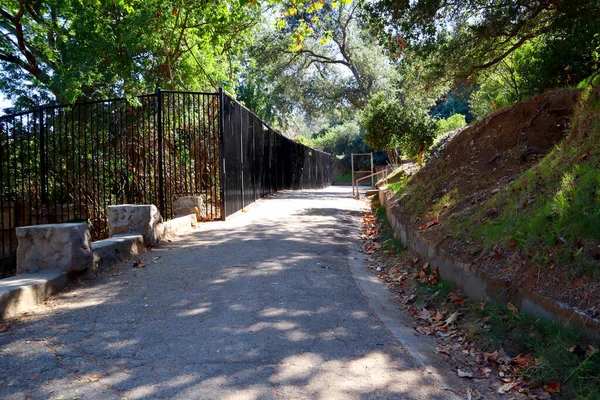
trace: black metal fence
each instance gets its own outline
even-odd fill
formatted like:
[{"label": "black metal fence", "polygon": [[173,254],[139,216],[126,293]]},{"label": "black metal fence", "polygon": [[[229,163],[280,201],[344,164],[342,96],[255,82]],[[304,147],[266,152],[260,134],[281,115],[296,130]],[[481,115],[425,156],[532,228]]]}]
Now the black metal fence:
[{"label": "black metal fence", "polygon": [[331,170],[332,162],[331,155],[307,147],[283,136],[271,128],[255,114],[225,94],[223,98],[223,136],[222,140],[224,196],[224,215],[228,216],[260,198],[277,191],[291,189],[309,189],[325,187],[331,185]]},{"label": "black metal fence", "polygon": [[156,204],[165,218],[171,218],[173,199],[183,195],[201,195],[204,200],[204,213],[208,219],[224,218],[260,197],[284,189],[324,187],[330,184],[330,155],[309,149],[274,132],[255,115],[223,93],[158,91],[154,94],[137,97],[132,103],[121,99],[42,107],[29,111],[0,117],[0,276],[14,273],[17,242],[14,229],[19,226],[72,221],[89,221],[94,240],[107,237],[106,213],[108,205],[129,203],[140,204]]}]

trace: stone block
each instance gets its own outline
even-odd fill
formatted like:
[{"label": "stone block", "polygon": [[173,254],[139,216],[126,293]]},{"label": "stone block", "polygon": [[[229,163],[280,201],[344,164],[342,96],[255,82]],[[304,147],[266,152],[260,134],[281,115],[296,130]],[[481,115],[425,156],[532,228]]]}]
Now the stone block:
[{"label": "stone block", "polygon": [[182,217],[191,214],[195,214],[198,221],[200,221],[206,216],[204,206],[204,202],[202,196],[183,196],[175,199],[173,206],[174,213],[175,217]]},{"label": "stone block", "polygon": [[68,272],[81,271],[91,267],[93,263],[93,256],[91,248],[91,238],[88,223],[64,223],[62,224],[50,224],[20,227],[16,228],[16,234],[18,242],[17,253],[17,273],[30,273],[52,269]]},{"label": "stone block", "polygon": [[0,320],[11,318],[22,312],[26,311],[45,300],[51,295],[63,289],[68,283],[68,274],[62,271],[54,270],[46,271],[33,274],[23,274],[3,279],[0,280]]},{"label": "stone block", "polygon": [[194,231],[193,226],[197,222],[195,214],[190,214],[185,216],[176,218],[165,222],[164,225],[165,227],[163,239],[167,240],[176,238],[177,237]]},{"label": "stone block", "polygon": [[143,236],[146,245],[153,246],[157,244],[162,236],[164,231],[163,219],[155,205],[116,205],[108,207],[108,224],[110,237],[120,234],[139,234]]},{"label": "stone block", "polygon": [[94,257],[94,262],[97,268],[94,272],[97,274],[110,266],[131,256],[136,256],[142,253],[144,249],[144,240],[142,236],[138,234],[119,234],[107,239],[97,241],[92,243],[92,249]]}]

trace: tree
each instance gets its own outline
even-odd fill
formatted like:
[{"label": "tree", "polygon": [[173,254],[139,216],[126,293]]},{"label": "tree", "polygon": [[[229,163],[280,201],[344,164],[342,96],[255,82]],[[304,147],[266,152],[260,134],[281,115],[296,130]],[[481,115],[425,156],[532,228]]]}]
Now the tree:
[{"label": "tree", "polygon": [[392,98],[386,98],[385,94],[381,93],[372,98],[361,114],[361,124],[366,130],[364,140],[376,150],[386,150],[392,159],[393,149],[399,147],[402,153],[409,157],[417,157],[421,165],[423,152],[432,144],[437,132],[436,122],[428,114],[417,109],[406,106],[396,99]]},{"label": "tree", "polygon": [[530,40],[545,35],[568,43],[572,40],[580,44],[592,40],[600,29],[600,10],[597,0],[572,0],[568,1],[550,0],[469,0],[460,1],[442,0],[437,1],[425,0],[410,1],[376,0],[368,6],[373,29],[388,44],[391,53],[410,58],[412,54],[435,54],[435,58],[431,59],[431,69],[437,77],[451,75],[462,79],[497,65]]},{"label": "tree", "polygon": [[310,27],[312,33],[305,33],[300,46],[294,36],[302,24],[306,26],[306,16],[284,8],[278,9],[285,15],[284,24],[278,28],[265,24],[249,52],[250,62],[244,65],[248,67],[240,86],[240,98],[248,104],[262,103],[257,97],[267,95],[270,106],[262,105],[261,109],[269,110],[270,115],[281,122],[285,114],[302,113],[312,118],[319,118],[323,113],[336,112],[351,116],[356,109],[362,108],[373,94],[392,85],[396,75],[394,67],[376,41],[360,25],[356,14],[360,12],[358,4],[346,2],[335,7],[326,3],[310,16],[314,22]]},{"label": "tree", "polygon": [[243,34],[252,30],[259,13],[258,9],[223,0],[194,2],[149,0],[141,2],[129,0],[88,2],[77,0],[55,0],[41,1],[7,0],[0,7],[0,54],[1,76],[0,90],[19,105],[30,106],[40,102],[54,100],[68,103],[101,96],[132,94],[151,91],[158,86],[174,89],[193,89],[214,88],[224,82],[232,84],[237,67],[235,59],[248,41]]}]

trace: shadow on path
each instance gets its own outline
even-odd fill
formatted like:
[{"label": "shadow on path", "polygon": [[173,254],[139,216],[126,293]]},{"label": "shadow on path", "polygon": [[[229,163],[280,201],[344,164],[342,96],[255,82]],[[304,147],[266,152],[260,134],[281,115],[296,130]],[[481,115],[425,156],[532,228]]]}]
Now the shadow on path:
[{"label": "shadow on path", "polygon": [[74,287],[24,317],[0,337],[0,398],[101,398],[286,399],[290,398],[341,399],[443,399],[446,395],[414,362],[367,305],[349,270],[350,245],[356,236],[362,214],[361,203],[351,199],[349,188],[333,187],[329,189],[283,193],[261,201],[227,221],[204,224],[191,235],[145,253],[142,258],[147,265],[146,269],[131,269],[131,261],[115,267],[95,281]]}]

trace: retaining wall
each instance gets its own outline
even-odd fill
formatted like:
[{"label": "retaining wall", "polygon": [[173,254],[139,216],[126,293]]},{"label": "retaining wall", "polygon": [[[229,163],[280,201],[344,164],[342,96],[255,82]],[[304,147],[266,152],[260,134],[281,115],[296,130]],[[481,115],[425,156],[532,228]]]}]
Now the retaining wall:
[{"label": "retaining wall", "polygon": [[419,254],[430,263],[431,268],[438,268],[441,278],[451,282],[461,289],[471,298],[477,300],[489,300],[502,304],[512,303],[520,310],[528,314],[544,318],[566,326],[571,326],[581,330],[589,336],[600,339],[600,321],[586,315],[583,311],[514,286],[509,282],[497,278],[480,269],[475,265],[459,259],[428,239],[420,232],[409,226],[403,224],[393,211],[398,201],[384,188],[379,188],[379,197],[381,204],[385,207],[387,216],[392,227],[402,244]]}]

